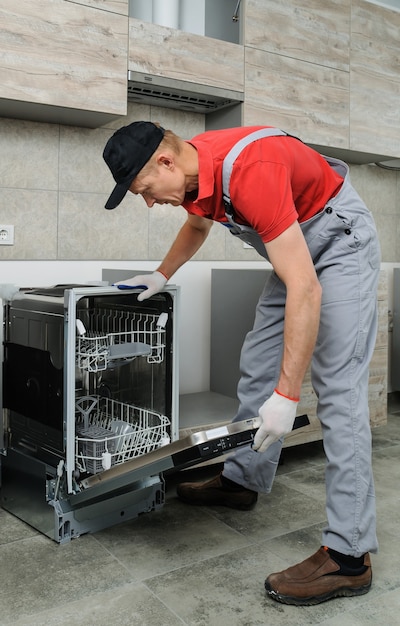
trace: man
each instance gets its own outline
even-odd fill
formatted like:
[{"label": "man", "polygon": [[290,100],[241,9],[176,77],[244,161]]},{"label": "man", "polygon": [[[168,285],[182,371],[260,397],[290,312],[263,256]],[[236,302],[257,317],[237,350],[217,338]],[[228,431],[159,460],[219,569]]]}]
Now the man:
[{"label": "man", "polygon": [[[244,510],[255,505],[259,492],[270,493],[284,436],[292,430],[305,372],[312,359],[312,382],[318,398],[318,415],[321,420],[326,458],[327,526],[323,532],[322,547],[306,561],[266,578],[265,587],[269,596],[283,603],[308,606],[339,596],[362,595],[370,590],[372,575],[369,552],[377,552],[374,490],[371,463],[371,437],[368,406],[368,367],[375,343],[377,320],[376,294],[380,262],[379,246],[373,219],[350,182],[347,165],[340,161],[323,157],[296,138],[269,127],[238,128],[202,133],[188,142],[150,122],[136,122],[117,131],[108,141],[103,155],[117,183],[105,207],[116,208],[128,191],[142,196],[148,207],[158,204],[182,205],[189,215],[156,272],[130,279],[123,284],[147,286],[138,299],[144,299],[160,291],[170,277],[199,250],[215,220],[231,228],[233,232],[253,237],[257,250],[271,262],[274,272],[266,284],[257,306],[254,326],[245,339],[241,356],[241,377],[238,387],[239,408],[235,421],[260,415],[262,422],[251,447],[240,448],[226,460],[222,474],[202,484],[182,483],[177,493],[185,502],[204,505],[217,504]],[[229,192],[231,203],[224,204],[222,186],[223,162],[233,147],[237,154],[230,163]]]}]

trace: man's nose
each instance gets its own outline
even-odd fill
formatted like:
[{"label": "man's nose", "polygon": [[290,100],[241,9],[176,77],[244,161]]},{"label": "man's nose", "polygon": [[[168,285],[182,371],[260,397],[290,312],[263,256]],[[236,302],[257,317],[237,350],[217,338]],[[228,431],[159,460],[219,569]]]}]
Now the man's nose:
[{"label": "man's nose", "polygon": [[155,200],[150,196],[146,194],[142,194],[142,196],[146,203],[149,208],[150,208],[155,204]]}]

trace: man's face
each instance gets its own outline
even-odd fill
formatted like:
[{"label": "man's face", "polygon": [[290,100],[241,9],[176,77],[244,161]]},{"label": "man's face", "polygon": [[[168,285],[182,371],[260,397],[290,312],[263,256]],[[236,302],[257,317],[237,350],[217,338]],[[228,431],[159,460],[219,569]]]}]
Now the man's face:
[{"label": "man's face", "polygon": [[129,189],[132,193],[141,195],[149,208],[156,204],[170,204],[174,206],[180,206],[184,199],[186,191],[184,173],[171,160],[165,159],[158,161],[150,167],[146,167],[137,175]]}]

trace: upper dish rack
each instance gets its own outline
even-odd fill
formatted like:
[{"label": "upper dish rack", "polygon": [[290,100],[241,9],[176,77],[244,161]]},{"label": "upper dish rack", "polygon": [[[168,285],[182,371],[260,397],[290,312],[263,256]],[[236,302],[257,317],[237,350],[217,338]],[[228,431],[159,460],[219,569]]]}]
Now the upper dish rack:
[{"label": "upper dish rack", "polygon": [[168,318],[168,314],[164,312],[160,314],[141,313],[128,311],[116,311],[112,309],[98,309],[89,318],[90,331],[86,329],[82,320],[77,319],[77,344],[76,349],[77,365],[79,369],[89,372],[97,372],[122,365],[140,356],[147,358],[148,363],[161,363],[165,356],[165,328]]}]

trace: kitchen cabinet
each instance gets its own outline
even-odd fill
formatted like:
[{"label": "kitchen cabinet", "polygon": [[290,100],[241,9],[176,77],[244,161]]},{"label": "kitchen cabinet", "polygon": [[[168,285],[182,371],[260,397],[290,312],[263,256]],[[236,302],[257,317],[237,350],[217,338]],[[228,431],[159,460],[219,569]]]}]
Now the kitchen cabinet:
[{"label": "kitchen cabinet", "polygon": [[246,25],[244,43],[246,47],[253,48],[305,62],[316,63],[322,66],[349,72],[350,40],[349,27],[350,23],[351,11],[349,0],[333,0],[322,2],[318,0],[309,0],[306,4],[290,1],[283,3],[279,0],[271,0],[267,3],[263,0],[248,0],[244,4],[245,11],[244,18]]},{"label": "kitchen cabinet", "polygon": [[245,4],[245,38],[246,54],[245,58],[246,94],[243,117],[245,124],[259,124],[264,123],[276,125],[298,135],[304,141],[324,145],[332,145],[345,149],[349,147],[349,98],[350,92],[349,73],[350,51],[350,3],[346,0],[327,2],[312,0],[304,6],[293,2],[282,3],[276,0],[266,3],[261,0],[248,0]]},{"label": "kitchen cabinet", "polygon": [[243,110],[243,125],[253,125],[264,124],[277,126],[300,137],[303,141],[323,145],[330,145],[344,149],[348,149],[349,121],[349,74],[339,70],[277,54],[250,47],[246,49],[245,77],[245,100]]},{"label": "kitchen cabinet", "polygon": [[245,100],[243,115],[243,124],[274,124],[296,133],[304,140],[327,154],[357,163],[384,160],[383,156],[400,157],[400,110],[398,106],[400,91],[400,77],[398,60],[400,52],[400,12],[383,6],[360,0],[351,3],[347,0],[321,2],[313,0],[302,6],[292,1],[284,3],[276,0],[266,3],[261,0],[246,0],[244,16],[245,76]]},{"label": "kitchen cabinet", "polygon": [[364,151],[371,151],[371,147],[377,152],[395,157],[400,157],[400,43],[400,10],[394,10],[360,0],[354,0],[352,4],[350,74],[351,87],[350,110],[350,149]]},{"label": "kitchen cabinet", "polygon": [[3,0],[0,10],[1,29],[0,44],[3,54],[0,63],[0,116],[96,127],[118,116],[126,114],[128,29],[127,7],[128,0],[99,2],[86,0],[80,4],[66,0],[18,0]]}]

